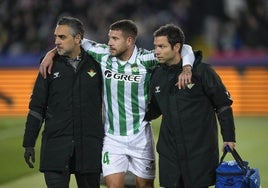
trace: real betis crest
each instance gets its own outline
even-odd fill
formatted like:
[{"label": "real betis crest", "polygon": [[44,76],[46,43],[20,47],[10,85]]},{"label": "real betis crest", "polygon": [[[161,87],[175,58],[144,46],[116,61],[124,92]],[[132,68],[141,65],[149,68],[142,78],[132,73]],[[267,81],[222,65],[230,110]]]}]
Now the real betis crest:
[{"label": "real betis crest", "polygon": [[136,66],[134,66],[131,68],[132,72],[138,72],[138,67]]},{"label": "real betis crest", "polygon": [[95,76],[96,72],[92,69],[90,69],[89,72],[87,72],[91,77]]},{"label": "real betis crest", "polygon": [[187,84],[187,86],[190,90],[195,84],[193,83],[189,83],[191,84]]}]

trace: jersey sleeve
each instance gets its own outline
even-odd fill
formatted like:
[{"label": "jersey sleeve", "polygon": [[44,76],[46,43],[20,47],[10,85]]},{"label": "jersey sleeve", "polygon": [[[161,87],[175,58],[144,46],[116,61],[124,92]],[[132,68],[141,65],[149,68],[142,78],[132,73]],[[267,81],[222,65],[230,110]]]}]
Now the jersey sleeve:
[{"label": "jersey sleeve", "polygon": [[87,39],[83,39],[81,44],[82,48],[98,62],[100,63],[103,56],[107,56],[105,55],[109,54],[109,49],[108,45],[104,44],[97,43],[94,41]]},{"label": "jersey sleeve", "polygon": [[86,51],[88,51],[92,49],[94,45],[98,44],[94,41],[87,39],[83,39],[81,43],[82,48]]},{"label": "jersey sleeve", "polygon": [[[188,65],[193,66],[193,64],[195,60],[195,56],[191,46],[186,44],[184,44],[182,48],[181,54],[183,61],[183,66]],[[158,61],[155,55],[154,50],[149,51],[143,50],[144,52],[142,58],[143,56],[143,62],[146,62],[145,66],[154,68],[158,63]]]},{"label": "jersey sleeve", "polygon": [[182,63],[183,61],[183,66],[188,65],[194,66],[193,65],[195,58],[194,53],[191,46],[186,44],[184,44],[182,48],[181,55],[183,60]]},{"label": "jersey sleeve", "polygon": [[138,52],[142,55],[140,55],[140,59],[142,63],[146,68],[150,69],[154,69],[158,64],[158,63],[157,59],[153,50],[150,51],[142,49],[139,49],[140,52]]}]

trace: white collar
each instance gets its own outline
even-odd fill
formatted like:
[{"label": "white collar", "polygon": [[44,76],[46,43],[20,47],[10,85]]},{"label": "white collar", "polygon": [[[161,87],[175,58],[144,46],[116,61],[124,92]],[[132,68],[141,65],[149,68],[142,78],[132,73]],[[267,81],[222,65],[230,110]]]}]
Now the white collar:
[{"label": "white collar", "polygon": [[125,65],[126,63],[133,64],[135,63],[136,58],[138,51],[138,49],[136,45],[131,56],[129,59],[130,60],[124,61],[120,60],[116,57],[112,57],[112,61],[115,62],[120,62],[120,64]]}]

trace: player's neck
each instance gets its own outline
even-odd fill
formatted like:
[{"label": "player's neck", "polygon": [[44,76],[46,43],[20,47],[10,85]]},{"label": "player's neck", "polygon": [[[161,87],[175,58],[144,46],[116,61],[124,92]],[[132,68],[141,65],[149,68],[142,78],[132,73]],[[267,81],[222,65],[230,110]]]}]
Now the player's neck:
[{"label": "player's neck", "polygon": [[126,49],[125,53],[124,51],[119,57],[118,55],[118,59],[120,59],[122,61],[128,61],[131,57],[134,51],[135,46],[134,45]]}]

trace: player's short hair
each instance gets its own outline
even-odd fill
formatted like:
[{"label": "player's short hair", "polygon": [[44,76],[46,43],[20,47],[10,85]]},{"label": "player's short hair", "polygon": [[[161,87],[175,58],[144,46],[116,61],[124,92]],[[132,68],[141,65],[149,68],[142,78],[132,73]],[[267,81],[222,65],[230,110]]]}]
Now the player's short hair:
[{"label": "player's short hair", "polygon": [[120,30],[125,34],[128,36],[132,37],[135,41],[136,39],[138,34],[138,30],[136,25],[134,21],[126,19],[121,20],[117,21],[112,24],[111,24],[109,29],[112,30]]}]

